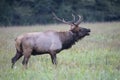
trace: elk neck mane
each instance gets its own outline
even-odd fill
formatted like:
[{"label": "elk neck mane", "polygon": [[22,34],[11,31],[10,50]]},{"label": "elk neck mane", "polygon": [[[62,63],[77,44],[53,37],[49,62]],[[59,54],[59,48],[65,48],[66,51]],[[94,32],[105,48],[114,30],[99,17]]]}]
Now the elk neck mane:
[{"label": "elk neck mane", "polygon": [[58,32],[58,34],[60,38],[62,45],[62,50],[65,49],[71,48],[73,44],[74,46],[75,42],[79,41],[78,40],[76,37],[77,37],[76,34],[75,34],[71,31],[67,31],[65,32]]}]

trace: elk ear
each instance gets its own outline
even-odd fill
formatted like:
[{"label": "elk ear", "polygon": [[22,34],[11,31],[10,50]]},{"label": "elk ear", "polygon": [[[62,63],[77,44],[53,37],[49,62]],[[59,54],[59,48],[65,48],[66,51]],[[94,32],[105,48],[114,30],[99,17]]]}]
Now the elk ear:
[{"label": "elk ear", "polygon": [[74,29],[76,27],[74,23],[73,22],[70,26],[70,30]]},{"label": "elk ear", "polygon": [[72,23],[70,27],[70,30],[74,30],[78,29],[79,26],[73,23]]}]

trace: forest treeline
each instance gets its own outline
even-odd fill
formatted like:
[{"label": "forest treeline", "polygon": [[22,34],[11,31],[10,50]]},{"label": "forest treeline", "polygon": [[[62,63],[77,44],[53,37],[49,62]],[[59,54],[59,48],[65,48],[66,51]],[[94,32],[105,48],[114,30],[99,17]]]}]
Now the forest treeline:
[{"label": "forest treeline", "polygon": [[83,21],[86,22],[96,22],[113,21],[120,21],[120,0],[0,0],[0,26],[4,26],[21,25],[26,25],[43,24],[49,24],[57,22],[53,19],[52,12],[55,12],[60,18],[64,18],[63,17],[67,20],[71,20],[72,18],[71,13],[72,15],[72,13],[76,15],[80,14],[84,18]]}]

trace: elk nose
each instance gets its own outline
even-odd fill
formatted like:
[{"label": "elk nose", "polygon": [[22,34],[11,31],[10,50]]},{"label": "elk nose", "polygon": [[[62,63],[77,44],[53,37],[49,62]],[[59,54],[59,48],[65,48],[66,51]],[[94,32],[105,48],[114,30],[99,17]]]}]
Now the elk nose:
[{"label": "elk nose", "polygon": [[91,32],[90,28],[89,30],[88,28],[88,32]]}]

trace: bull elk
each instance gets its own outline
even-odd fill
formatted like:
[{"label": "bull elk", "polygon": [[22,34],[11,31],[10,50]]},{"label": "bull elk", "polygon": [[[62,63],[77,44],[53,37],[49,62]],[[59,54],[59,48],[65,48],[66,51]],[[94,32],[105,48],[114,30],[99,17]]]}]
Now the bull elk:
[{"label": "bull elk", "polygon": [[11,65],[12,69],[17,60],[21,58],[23,55],[24,57],[24,58],[22,62],[22,63],[25,67],[26,68],[27,68],[27,64],[29,59],[31,55],[32,55],[36,56],[34,55],[48,54],[52,57],[51,58],[53,64],[57,64],[56,57],[57,59],[56,54],[65,49],[68,49],[79,40],[83,38],[87,35],[89,35],[90,31],[90,29],[86,29],[86,28],[79,27],[79,24],[82,22],[81,17],[79,14],[78,17],[79,18],[76,22],[75,20],[75,16],[73,14],[72,17],[73,15],[73,20],[71,21],[67,21],[63,19],[58,18],[54,12],[53,14],[54,18],[59,21],[63,23],[67,24],[71,26],[71,29],[68,31],[61,31],[63,32],[53,31],[37,32],[27,33],[19,36],[15,39],[16,53],[14,57],[13,57],[11,61],[12,63],[12,67]]}]

